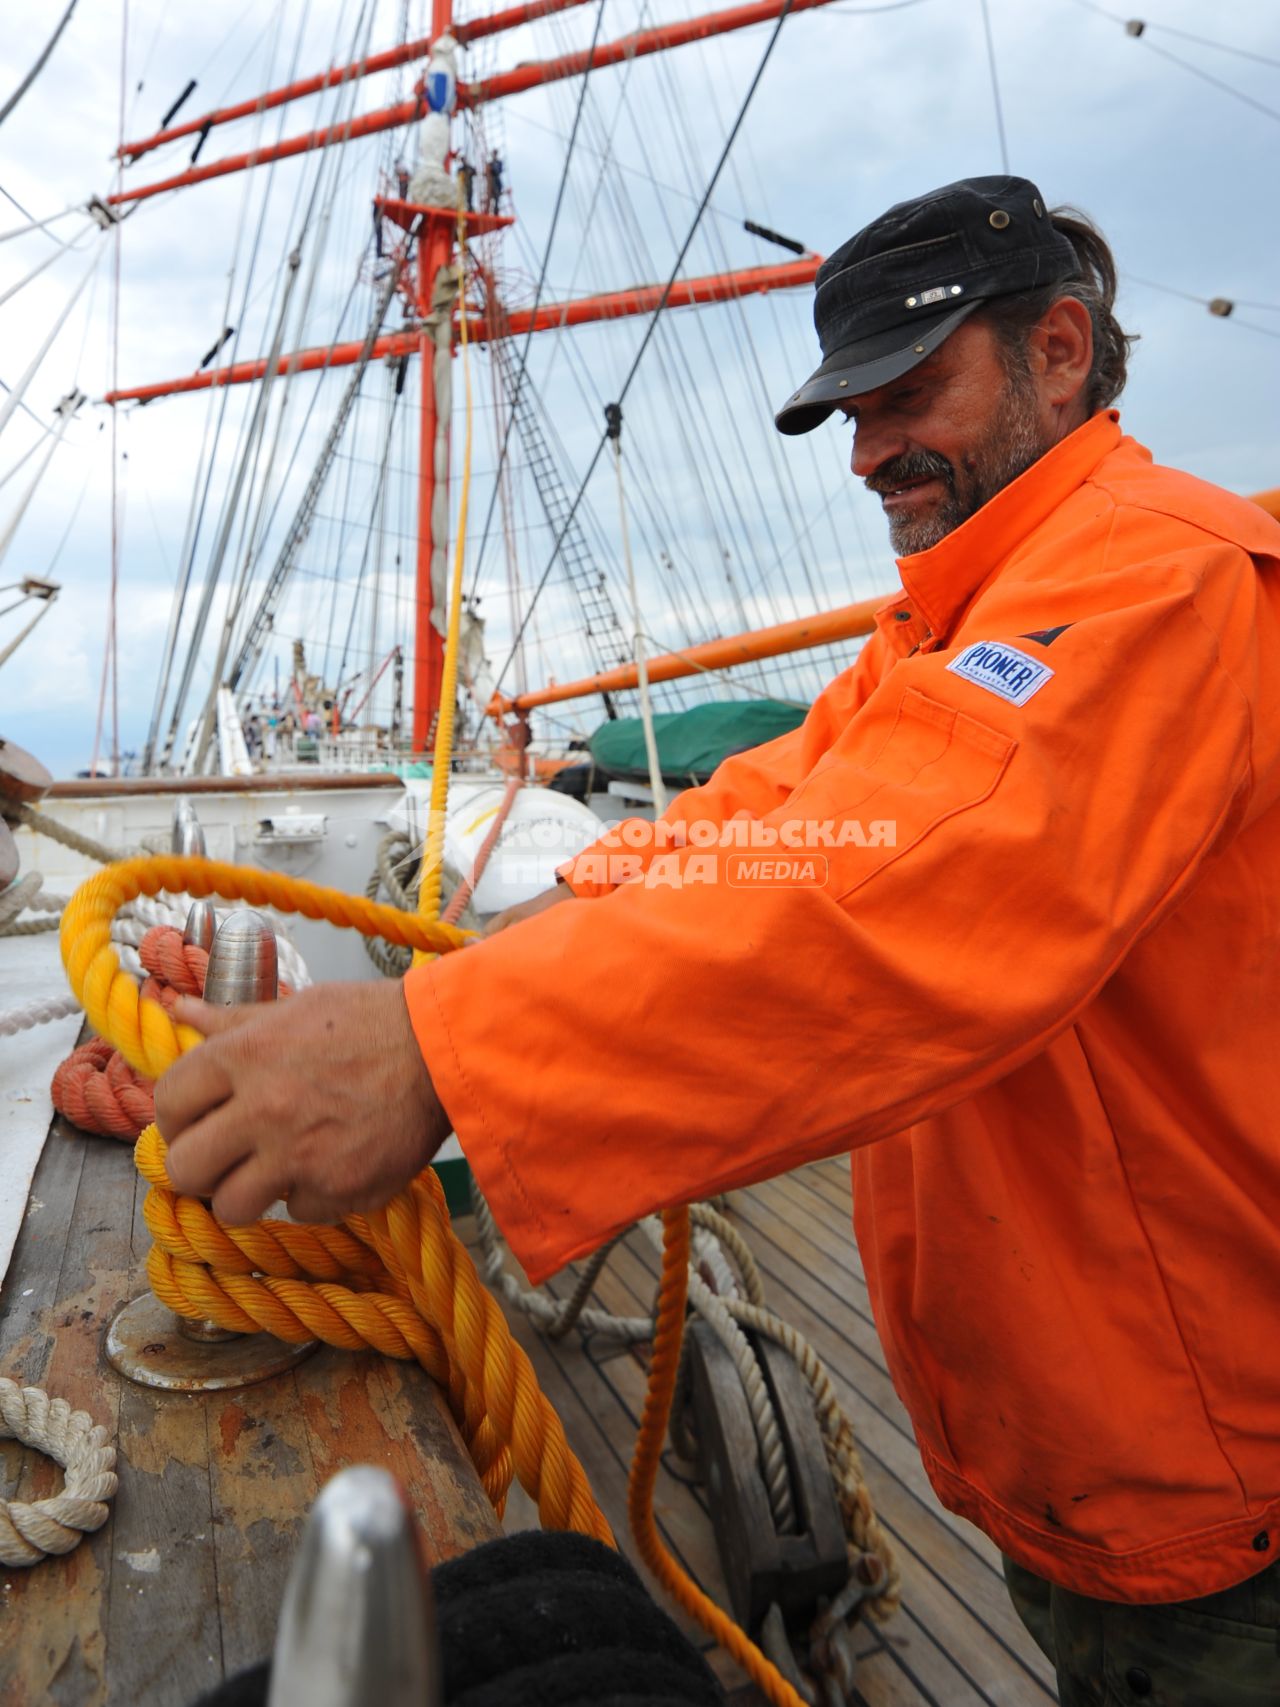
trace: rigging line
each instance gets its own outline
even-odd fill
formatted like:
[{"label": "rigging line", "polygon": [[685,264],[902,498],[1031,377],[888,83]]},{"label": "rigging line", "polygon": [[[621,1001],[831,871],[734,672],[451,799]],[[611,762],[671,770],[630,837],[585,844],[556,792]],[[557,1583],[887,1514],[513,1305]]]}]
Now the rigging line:
[{"label": "rigging line", "polygon": [[35,375],[53,343],[100,264],[104,251],[100,248],[44,340],[21,377],[14,387],[4,386],[9,398],[0,407],[0,433],[4,429],[17,407],[22,405],[25,392]]},{"label": "rigging line", "polygon": [[1003,171],[1007,174],[1009,170],[1009,158],[1002,104],[990,17],[988,0],[980,0],[995,113]]},{"label": "rigging line", "polygon": [[[587,60],[582,73],[578,97],[536,285],[533,306],[534,314],[540,304],[564,198],[605,9],[605,0],[598,0],[595,23]],[[500,479],[509,449],[511,433],[525,378],[530,347],[534,333],[532,316],[523,346],[508,408],[506,424],[498,459],[498,475]],[[496,481],[492,488],[473,575],[471,596],[474,597],[490,533],[498,488]]]},{"label": "rigging line", "polygon": [[825,10],[848,16],[871,15],[899,11],[924,2],[924,0],[887,0],[887,3],[864,6],[834,5]]},{"label": "rigging line", "polygon": [[[41,438],[34,440],[28,449],[0,480],[0,488],[4,487],[22,468],[29,459],[41,446],[42,438],[55,438],[71,445],[72,449],[83,450],[85,445],[63,435],[62,428],[45,427],[24,403],[23,409],[41,429]],[[74,368],[73,391],[78,389],[78,378],[83,365],[86,345],[93,317],[93,311],[96,298],[97,278],[96,273],[90,290],[81,341]]]},{"label": "rigging line", "polygon": [[[1280,312],[1280,304],[1269,303],[1233,297],[1229,299],[1206,298],[1188,291],[1139,276],[1126,271],[1120,276],[1126,281],[1209,308],[1215,300],[1229,300],[1233,308],[1240,307],[1255,311]],[[1229,319],[1234,317],[1220,313],[1214,318]],[[1237,320],[1236,324],[1246,324]]]},{"label": "rigging line", "polygon": [[46,578],[51,578],[70,537],[85,497],[92,473],[92,468],[86,470],[79,494],[51,560],[46,568]]},{"label": "rigging line", "polygon": [[[211,495],[216,458],[231,399],[231,387],[221,387],[221,397],[215,400],[216,384],[210,390],[180,558],[179,580],[175,587],[165,645],[160,666],[143,763],[144,772],[152,772],[183,616],[205,516]],[[275,169],[274,162],[268,171],[259,218],[250,254],[241,307],[227,361],[231,364],[237,356],[265,221],[266,206]],[[221,322],[224,326],[230,323],[230,310],[254,190],[247,178],[240,204]],[[273,70],[283,28],[283,12],[278,12],[269,68]],[[167,760],[172,750],[177,714],[169,731],[162,760]],[[255,134],[260,140],[266,119],[260,112]]]},{"label": "rigging line", "polygon": [[0,186],[0,194],[4,194],[28,219],[27,224],[0,233],[0,244],[35,231],[45,231],[50,226],[74,213],[83,211],[83,204],[74,204],[42,220],[35,219]]},{"label": "rigging line", "polygon": [[[283,376],[283,384],[265,469],[259,481],[257,467],[262,441],[258,445],[251,486],[258,485],[258,500],[251,526],[246,512],[237,546],[237,556],[243,551],[243,563],[237,586],[228,605],[224,626],[225,635],[214,674],[219,677],[231,640],[238,613],[242,608],[253,570],[260,558],[268,493],[288,410],[295,392],[292,383],[298,368],[288,366]],[[315,174],[310,200],[302,217],[298,243],[309,230],[326,176],[332,179],[319,220],[319,230],[311,246],[309,275],[296,318],[296,345],[302,345],[307,315],[331,228],[333,207],[343,176],[336,150],[334,160]],[[369,9],[361,64],[367,58],[375,10]],[[334,102],[335,120],[340,103]]]},{"label": "rigging line", "polygon": [[334,685],[335,696],[340,688],[354,637],[360,599],[369,562],[375,527],[375,522],[385,491],[387,467],[398,399],[393,386],[391,393],[384,443],[384,452],[370,506],[370,522],[365,534],[359,570],[353,592],[347,633],[340,658],[337,678]]},{"label": "rigging line", "polygon": [[[614,152],[614,140],[626,103],[630,81],[637,62],[633,59],[626,63],[614,107],[612,122],[602,139],[604,147],[593,150],[586,141],[580,145],[589,154],[594,153],[601,163],[581,230],[591,230],[597,205],[606,181],[606,174],[611,162],[618,166]],[[556,327],[542,382],[544,386],[549,385],[561,347],[567,335],[564,323]],[[589,245],[579,244],[567,289],[558,293],[562,300],[572,296],[582,264],[587,256]],[[643,27],[649,15],[649,7],[646,0],[638,10],[635,25],[636,32]]]},{"label": "rigging line", "polygon": [[[722,517],[717,524],[695,452],[686,437],[687,459],[702,492],[712,530],[725,562],[725,540],[759,565],[753,530],[748,528],[720,446],[721,434],[712,423],[702,387],[693,385],[688,378],[689,364],[683,355],[684,326],[667,323],[658,340],[660,366],[676,419],[683,423],[686,415],[702,417],[706,442],[713,447],[713,460],[708,466],[711,488]],[[682,107],[667,67],[658,68],[667,74],[662,86],[674,138],[683,128],[685,157],[697,162],[697,147],[685,121]],[[705,322],[699,315],[697,331],[711,361],[712,371],[743,460],[748,460],[737,417],[728,400],[719,363],[715,359]],[[637,228],[640,221],[621,182],[614,187],[619,205]],[[630,116],[643,159],[649,164],[649,148],[633,112]],[[707,234],[712,228],[703,228],[713,264],[718,264],[724,253]],[[674,237],[665,203],[661,215],[670,236]],[[683,409],[675,409],[674,396],[678,390],[685,400]],[[733,321],[730,326],[741,353],[742,341]],[[763,523],[773,545],[771,525],[765,515]],[[756,496],[763,512],[763,496],[758,490]],[[700,586],[704,603],[710,604]]]},{"label": "rigging line", "polygon": [[[198,506],[194,510],[194,530],[191,534],[189,554],[183,566],[183,577],[171,623],[171,638],[176,652],[177,629],[185,603],[213,482],[218,449],[227,418],[232,387],[224,386]],[[263,240],[277,163],[272,159],[263,184],[257,221],[247,263],[235,336],[227,352],[227,366],[236,360],[244,330],[245,316]],[[203,637],[204,618],[199,613],[183,667],[161,759],[165,764],[170,759],[180,717],[195,666],[195,653]],[[253,198],[251,185],[246,183],[228,283],[222,325],[230,324],[230,304],[235,285],[239,251]],[[272,77],[283,37],[284,13],[278,10],[267,72]],[[302,38],[310,11],[310,0],[306,2],[299,22],[290,74],[295,73],[302,52]],[[251,420],[247,410],[241,422],[234,461],[238,458]],[[172,651],[162,670],[163,693],[167,696],[167,684],[172,665]],[[157,733],[164,702],[158,693],[155,716]],[[258,114],[257,136],[260,140],[265,123],[265,111]],[[148,766],[155,753],[150,742],[147,751]],[[279,139],[283,134],[283,114],[277,128]]]},{"label": "rigging line", "polygon": [[[326,362],[316,370],[317,383],[313,388],[276,496],[266,523],[264,535],[268,535],[273,527],[299,455],[306,438],[307,429],[320,398],[322,387],[318,382],[330,371],[329,363],[339,342],[355,297],[372,242],[370,237],[358,260],[350,288],[337,320],[330,343]],[[335,460],[349,460],[339,453],[335,453]]]},{"label": "rigging line", "polygon": [[21,279],[0,294],[0,306],[2,306],[58,260],[69,250],[78,250],[82,238],[94,229],[94,222],[90,221],[76,233],[75,237],[60,245]]},{"label": "rigging line", "polygon": [[[1162,22],[1141,20],[1142,32],[1153,29],[1213,49],[1226,52],[1272,67],[1280,68],[1280,61],[1252,50],[1204,37]],[[1083,7],[1112,22],[1125,26],[1128,33],[1129,20],[1114,14],[1092,0],[1076,0]]]},{"label": "rigging line", "polygon": [[[1268,116],[1280,119],[1280,111],[1269,106],[1201,68],[1183,59],[1148,39],[1145,31],[1133,37],[1150,51],[1170,61],[1195,76]],[[1090,0],[1073,0],[1076,5],[1109,21],[1127,28],[1127,20],[1121,18]]]},{"label": "rigging line", "polygon": [[79,0],[69,0],[67,7],[55,29],[30,71],[0,110],[1,125],[18,104],[39,75],[53,52],[75,9]]},{"label": "rigging line", "polygon": [[[41,420],[27,404],[19,398],[18,406],[36,425],[44,436],[52,435],[55,429],[49,426]],[[0,390],[12,396],[13,388],[6,383],[3,379],[0,379]],[[11,477],[12,473],[16,472],[16,466],[22,466],[19,462],[9,474],[5,476],[5,480]],[[25,455],[30,455],[29,450]],[[1,485],[5,481],[0,481]]]},{"label": "rigging line", "polygon": [[[111,480],[110,485],[110,572],[108,596],[108,617],[98,709],[89,774],[96,776],[103,724],[106,689],[109,669],[112,683],[112,758],[113,774],[119,775],[119,694],[117,628],[120,551],[120,522],[118,438],[118,416],[112,411],[110,431]],[[122,227],[117,220],[113,228],[113,269],[112,273],[110,378],[112,391],[118,384]],[[129,24],[128,0],[123,0],[122,12],[118,98],[118,139],[123,141]],[[122,167],[117,165],[115,176],[117,190],[122,182]]]},{"label": "rigging line", "polygon": [[[274,431],[270,430],[270,414],[265,416],[254,454],[248,485],[249,499],[257,489],[257,505],[247,502],[241,518],[232,561],[245,559],[231,590],[224,622],[227,640],[219,649],[215,679],[220,673],[230,629],[252,565],[253,549],[266,500],[266,492],[291,397],[296,369],[286,367],[282,375]],[[290,228],[304,199],[297,193],[288,215],[280,222],[284,235],[283,256],[286,266],[292,266],[295,253],[299,259],[324,185],[332,177],[332,187],[321,216],[320,230],[312,245],[295,324],[298,329],[291,341],[286,331],[285,344],[302,345],[306,317],[330,223],[333,196],[340,177],[332,162],[324,161],[310,177],[310,188],[304,209],[297,221],[297,236],[291,239]],[[352,44],[353,51],[369,2],[362,0]],[[259,480],[259,466],[265,444],[269,444],[266,473]],[[337,123],[344,92],[340,92],[332,107],[332,119]],[[273,276],[273,303],[280,276],[278,272]],[[216,678],[212,691],[216,694]]]},{"label": "rigging line", "polygon": [[[708,529],[718,548],[722,548],[726,525],[732,537],[732,524],[718,485],[712,484],[723,513],[719,517],[703,476],[703,467],[688,436],[687,420],[703,408],[696,394],[690,392],[683,374],[683,363],[677,360],[673,374],[669,351],[670,327],[665,325],[657,343],[659,371],[669,399],[669,419],[676,422],[687,466],[696,485]],[[602,177],[624,249],[637,275],[652,277],[656,270],[645,239],[643,227],[624,184],[604,173]],[[605,402],[595,375],[585,372],[585,382],[575,374],[580,396],[593,397],[596,408]],[[643,435],[632,435],[644,480],[653,480],[642,457]],[[586,370],[574,339],[565,343],[572,369],[575,362]],[[617,578],[611,545],[602,554],[610,575]],[[694,572],[702,602],[709,603],[695,563]],[[589,503],[584,501],[584,509],[596,531],[600,531]],[[598,271],[593,271],[594,289],[602,287]],[[593,123],[600,124],[594,104],[591,109]],[[647,159],[643,138],[638,139]],[[682,393],[683,403],[677,399],[677,389]]]},{"label": "rigging line", "polygon": [[1280,60],[1260,54],[1253,50],[1241,48],[1234,45],[1206,38],[1167,24],[1147,22],[1146,29],[1158,29],[1162,33],[1176,36],[1195,44],[1230,53],[1249,60],[1274,68],[1280,68]]},{"label": "rigging line", "polygon": [[[730,323],[736,338],[739,364],[743,379],[749,381],[749,360],[753,362],[766,407],[755,420],[756,436],[785,504],[788,476],[797,519],[792,525],[794,531],[803,508],[790,464],[781,452],[777,434],[772,429],[768,390],[751,331],[747,308],[740,296],[733,296],[728,302]],[[744,466],[751,467],[753,461],[744,442],[738,411],[731,406],[703,319],[699,316],[703,344],[710,356],[735,440],[741,450]],[[710,225],[704,231],[709,251],[719,271],[730,271],[730,256],[719,232]],[[753,481],[770,549],[778,549],[760,481]],[[818,594],[806,552],[799,551],[800,565],[813,609],[818,603]],[[714,80],[708,77],[708,93],[719,120],[720,115]],[[788,586],[796,616],[802,613],[795,590]],[[685,123],[688,151],[693,152],[693,139]],[[742,185],[735,163],[730,165],[737,184]],[[759,573],[759,559],[753,544],[753,552]]]},{"label": "rigging line", "polygon": [[1269,117],[1280,120],[1280,110],[1269,106],[1241,90],[1153,42],[1147,42],[1144,36],[1141,40],[1148,50],[1173,63],[1209,84],[1233,96],[1238,100]]},{"label": "rigging line", "polygon": [[[616,400],[619,404],[623,403],[653,335],[708,204],[791,9],[792,0],[785,0],[762,57],[716,165],[659,301],[648,323],[643,337]],[[586,487],[608,441],[606,432],[602,431],[582,484],[554,545],[550,558],[531,596],[517,639],[522,634],[559,554],[560,547],[579,506]],[[508,656],[494,684],[494,692],[499,691],[514,652]]]}]

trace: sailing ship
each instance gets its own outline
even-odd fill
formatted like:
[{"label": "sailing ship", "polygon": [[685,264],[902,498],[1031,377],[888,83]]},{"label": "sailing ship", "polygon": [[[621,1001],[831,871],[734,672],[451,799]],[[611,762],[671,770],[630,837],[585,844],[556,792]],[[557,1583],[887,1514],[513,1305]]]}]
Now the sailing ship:
[{"label": "sailing ship", "polygon": [[[468,879],[505,803],[499,854],[470,897],[477,919],[533,892],[613,814],[650,810],[728,753],[797,722],[817,688],[850,658],[892,573],[861,544],[838,461],[800,476],[772,443],[761,341],[778,333],[777,302],[811,282],[821,258],[757,208],[745,235],[760,252],[738,267],[708,213],[754,82],[706,86],[725,148],[701,148],[664,56],[756,26],[756,54],[803,52],[799,34],[830,0],[762,0],[611,36],[609,9],[580,0],[530,0],[464,20],[439,0],[417,33],[402,6],[392,46],[374,46],[375,7],[363,6],[329,68],[202,111],[188,88],[151,134],[120,129],[117,183],[84,210],[92,262],[129,251],[134,213],[243,182],[236,267],[197,371],[170,378],[115,376],[106,392],[113,435],[176,408],[206,410],[145,736],[130,761],[109,708],[118,686],[120,606],[113,604],[91,776],[47,795],[45,812],[117,848],[167,838],[174,798],[194,799],[212,854],[386,896],[389,838],[411,856],[390,878],[411,874],[438,775],[450,778],[445,895]],[[438,1395],[414,1367],[328,1351],[253,1388],[177,1398],[130,1386],[98,1362],[103,1327],[118,1304],[142,1292],[146,1239],[130,1233],[141,1194],[122,1149],[71,1140],[44,1151],[5,1294],[0,1366],[113,1420],[123,1485],[110,1525],[64,1560],[4,1579],[4,1650],[15,1699],[184,1701],[267,1651],[306,1509],[335,1467],[365,1458],[394,1464],[441,1558],[494,1532]],[[775,1304],[810,1337],[854,1417],[882,1520],[906,1566],[905,1606],[894,1622],[855,1624],[845,1699],[864,1702],[1050,1702],[1052,1678],[1004,1600],[991,1544],[935,1502],[885,1373],[850,1237],[846,1176],[834,1164],[732,1196],[731,1220],[751,1238]],[[507,1312],[621,1537],[625,1458],[641,1405],[646,1351],[594,1329],[544,1341],[514,1303]],[[631,285],[580,244],[566,289],[553,288],[554,234],[513,262],[518,173],[501,103],[524,90],[564,90],[562,193],[581,197],[581,229],[608,222]],[[615,143],[629,106],[596,103],[592,79],[612,67],[623,81],[647,61],[686,176],[650,166],[674,261],[656,266]],[[735,1562],[716,1551],[728,1519],[687,1462],[668,1456],[658,1507],[669,1542],[722,1602],[734,1592]],[[630,1319],[651,1311],[657,1258],[641,1229],[592,1278],[594,1307]],[[316,976],[368,975],[360,945],[304,922],[292,936]],[[729,387],[695,308],[727,316],[741,387]],[[83,411],[77,385],[26,464],[29,483]],[[571,327],[630,339],[606,377],[575,347]],[[82,854],[38,844],[49,887],[64,891],[90,869]],[[52,1488],[48,1462],[29,1452],[13,1462],[19,1498]],[[568,426],[542,407],[568,371],[585,399]],[[466,450],[477,420],[489,427],[490,474],[469,483]],[[540,51],[515,64],[499,55],[511,32],[538,27]],[[297,159],[289,197],[250,187]],[[346,299],[333,300],[331,261],[346,232]],[[370,77],[399,82],[380,108],[360,99]],[[43,579],[21,587],[34,615],[52,598]],[[582,1265],[551,1286],[560,1303],[578,1290]],[[725,1684],[751,1698],[731,1660],[716,1657]],[[345,217],[358,198],[368,223],[358,244]],[[319,108],[312,129],[288,122],[305,100]],[[97,274],[82,270],[64,320]],[[345,160],[369,172],[354,198]],[[437,744],[456,709],[457,746]],[[688,264],[704,242],[715,270]],[[569,12],[590,26],[571,44]]]}]

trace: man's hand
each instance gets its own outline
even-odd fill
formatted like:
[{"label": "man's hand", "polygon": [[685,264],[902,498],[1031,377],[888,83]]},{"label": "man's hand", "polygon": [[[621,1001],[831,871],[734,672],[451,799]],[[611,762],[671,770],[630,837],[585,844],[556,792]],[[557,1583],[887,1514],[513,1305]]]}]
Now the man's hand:
[{"label": "man's hand", "polygon": [[168,1146],[168,1173],[178,1191],[212,1198],[214,1213],[227,1224],[247,1224],[282,1197],[296,1220],[329,1222],[382,1206],[427,1164],[451,1129],[415,1040],[400,983],[337,983],[312,987],[282,1002],[225,1009],[184,997],[173,1017],[205,1033],[208,1041],[173,1064],[156,1086],[156,1119]]},{"label": "man's hand", "polygon": [[511,907],[494,916],[481,932],[481,940],[492,936],[563,901],[576,899],[574,892],[567,883],[557,883],[554,887],[534,897],[529,901]]}]

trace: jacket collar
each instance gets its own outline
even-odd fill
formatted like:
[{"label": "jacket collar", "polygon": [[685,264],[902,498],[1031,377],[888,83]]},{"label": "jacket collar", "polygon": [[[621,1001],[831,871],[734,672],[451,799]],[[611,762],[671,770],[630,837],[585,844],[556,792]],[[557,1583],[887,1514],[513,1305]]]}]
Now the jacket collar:
[{"label": "jacket collar", "polygon": [[1121,440],[1118,411],[1102,411],[1068,435],[934,547],[897,560],[906,599],[895,598],[882,613],[888,619],[908,603],[926,633],[944,637],[976,591],[1003,562],[1084,481]]}]

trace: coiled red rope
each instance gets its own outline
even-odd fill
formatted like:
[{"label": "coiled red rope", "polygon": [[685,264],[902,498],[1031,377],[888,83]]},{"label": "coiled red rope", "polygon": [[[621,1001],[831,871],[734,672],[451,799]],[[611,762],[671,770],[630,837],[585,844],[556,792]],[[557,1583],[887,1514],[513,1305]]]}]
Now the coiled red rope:
[{"label": "coiled red rope", "polygon": [[[79,1046],[55,1071],[50,1089],[55,1110],[83,1132],[134,1142],[142,1130],[154,1121],[154,1082],[132,1068],[111,1044],[99,1038]],[[147,932],[138,948],[139,958],[147,975],[140,992],[171,1011],[179,996],[203,996],[209,953],[199,946],[185,942],[181,931],[172,926],[156,925]],[[288,984],[278,986],[282,997],[291,994]]]}]

